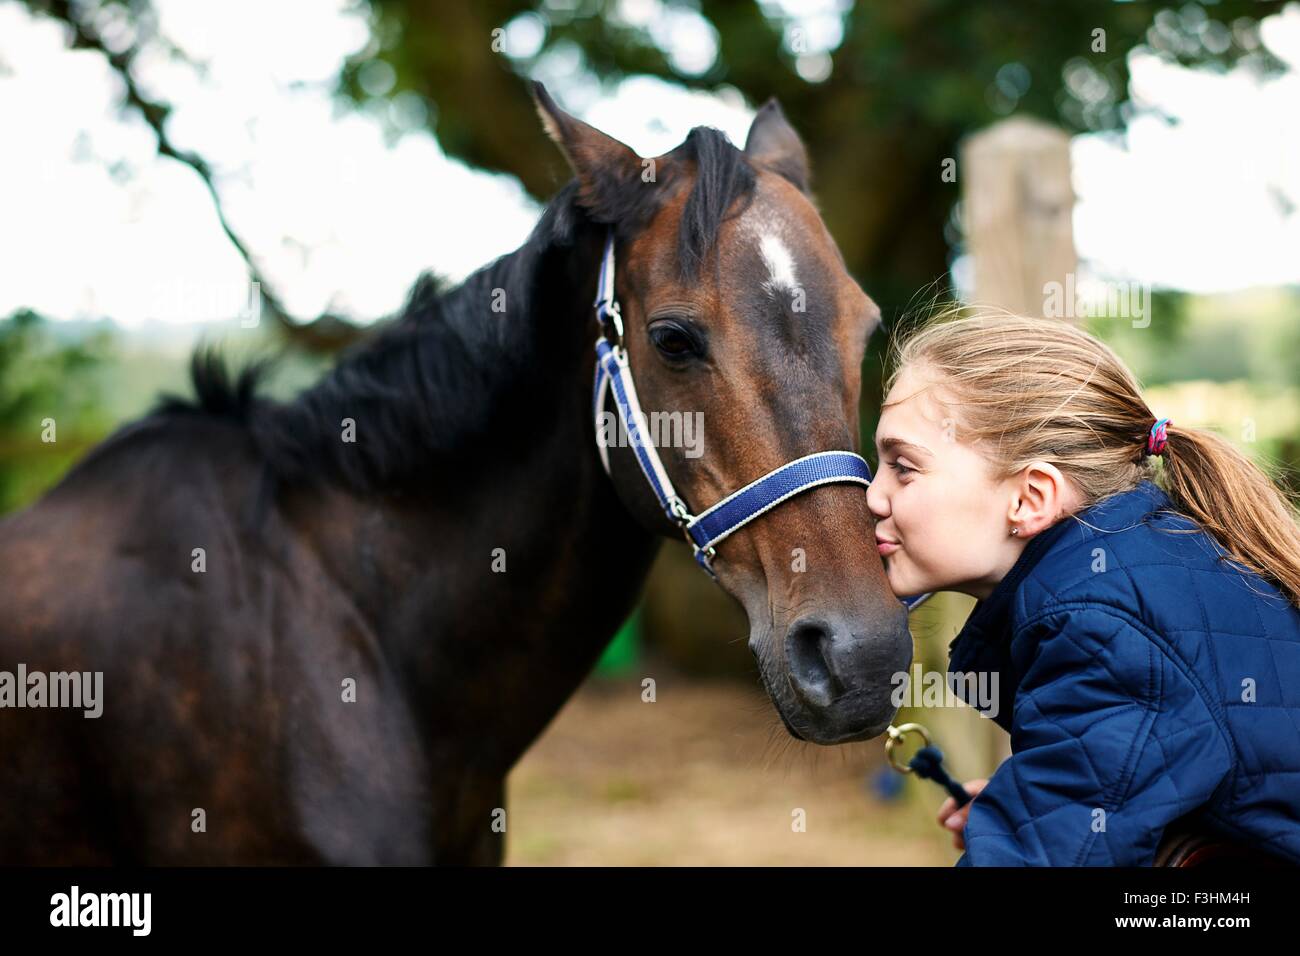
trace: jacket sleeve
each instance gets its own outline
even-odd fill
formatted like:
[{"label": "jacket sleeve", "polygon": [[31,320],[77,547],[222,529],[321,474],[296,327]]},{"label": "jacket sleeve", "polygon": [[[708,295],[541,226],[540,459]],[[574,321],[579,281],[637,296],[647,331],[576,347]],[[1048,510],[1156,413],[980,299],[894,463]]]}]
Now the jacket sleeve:
[{"label": "jacket sleeve", "polygon": [[1012,756],[1005,760],[972,803],[964,833],[966,849],[957,866],[1150,866],[1166,825],[1207,802],[1232,767],[1232,750],[1199,688],[1176,660],[1162,651],[1159,636],[1149,635],[1121,611],[1093,605],[1052,611],[1021,627],[1012,644],[1034,649],[1016,693],[1011,724]]}]

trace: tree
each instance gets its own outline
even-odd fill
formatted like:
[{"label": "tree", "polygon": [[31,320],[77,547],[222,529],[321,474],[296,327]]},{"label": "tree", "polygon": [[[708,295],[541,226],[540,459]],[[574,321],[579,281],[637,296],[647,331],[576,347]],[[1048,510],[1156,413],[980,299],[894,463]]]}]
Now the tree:
[{"label": "tree", "polygon": [[[416,97],[427,106],[428,123],[446,153],[483,169],[513,173],[538,200],[548,198],[568,175],[561,159],[543,135],[523,80],[543,59],[560,51],[576,52],[592,78],[607,81],[644,73],[697,89],[736,88],[753,104],[776,95],[804,138],[813,162],[814,187],[827,223],[854,274],[891,318],[946,275],[952,247],[960,242],[952,214],[960,182],[944,182],[941,172],[963,136],[1016,109],[1058,122],[1073,130],[1119,130],[1143,106],[1127,98],[1127,53],[1139,46],[1169,60],[1221,69],[1241,62],[1263,73],[1284,68],[1259,42],[1257,21],[1283,8],[1283,0],[1222,0],[1207,7],[1190,2],[1175,11],[1160,4],[1093,0],[920,0],[904,3],[858,1],[845,11],[842,41],[828,52],[815,49],[796,23],[782,18],[770,1],[662,0],[661,15],[698,15],[717,35],[717,57],[703,72],[688,72],[654,41],[649,30],[619,20],[617,3],[596,0],[481,0],[435,4],[423,0],[369,0],[372,41],[340,74],[340,93],[359,105],[376,98]],[[67,23],[70,45],[101,50],[125,81],[125,106],[138,110],[157,134],[160,152],[195,168],[221,203],[203,158],[175,147],[167,136],[168,103],[146,96],[132,80],[132,63],[140,42],[113,50],[95,30],[96,13],[111,5],[141,26],[140,37],[157,38],[149,0],[24,0],[29,8]],[[270,316],[301,345],[329,351],[350,340],[355,330],[331,315],[305,325],[285,314],[233,227],[222,223],[261,284]],[[500,30],[524,16],[545,30],[538,50],[518,59],[493,49]],[[393,78],[377,96],[367,92],[366,76],[379,63]],[[806,80],[810,61],[825,76]]]},{"label": "tree", "polygon": [[[941,180],[943,160],[956,157],[960,138],[1017,109],[1080,130],[1119,130],[1141,106],[1127,99],[1127,52],[1140,45],[1167,59],[1219,69],[1243,61],[1264,73],[1284,68],[1258,41],[1257,19],[1282,9],[1283,3],[1226,0],[1206,8],[1190,2],[1175,13],[1159,4],[1061,0],[929,0],[903,3],[858,1],[846,12],[842,42],[829,55],[830,74],[816,83],[799,73],[801,48],[812,49],[796,24],[766,13],[767,3],[665,0],[665,10],[696,10],[716,31],[719,54],[704,73],[686,73],[654,43],[649,32],[618,21],[612,3],[579,3],[571,16],[559,2],[492,1],[433,5],[422,0],[371,0],[373,44],[344,69],[341,88],[358,103],[369,99],[360,80],[375,62],[388,63],[396,77],[385,97],[414,93],[428,103],[432,126],[444,151],[476,166],[513,173],[539,199],[552,194],[565,167],[545,140],[519,79],[557,49],[580,49],[586,70],[605,81],[646,73],[694,88],[736,87],[753,104],[776,95],[808,145],[820,208],[852,271],[889,316],[946,273],[955,233],[950,224],[959,185]],[[493,31],[522,16],[537,19],[547,32],[536,54],[520,60],[492,52]]]}]

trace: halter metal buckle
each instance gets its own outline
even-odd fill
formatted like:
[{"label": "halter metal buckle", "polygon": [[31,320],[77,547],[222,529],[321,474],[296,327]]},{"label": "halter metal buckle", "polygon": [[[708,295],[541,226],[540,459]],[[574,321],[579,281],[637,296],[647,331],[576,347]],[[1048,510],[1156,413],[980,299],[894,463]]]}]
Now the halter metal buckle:
[{"label": "halter metal buckle", "polygon": [[669,498],[669,507],[672,512],[673,519],[678,526],[686,541],[697,556],[702,550],[706,563],[711,562],[716,556],[716,549],[712,546],[701,549],[691,535],[688,528],[694,517],[680,497],[674,495]]},{"label": "halter metal buckle", "polygon": [[621,318],[621,310],[617,300],[613,300],[605,306],[604,312],[609,318],[614,329],[616,338],[615,347],[621,353],[624,347],[624,330]]}]

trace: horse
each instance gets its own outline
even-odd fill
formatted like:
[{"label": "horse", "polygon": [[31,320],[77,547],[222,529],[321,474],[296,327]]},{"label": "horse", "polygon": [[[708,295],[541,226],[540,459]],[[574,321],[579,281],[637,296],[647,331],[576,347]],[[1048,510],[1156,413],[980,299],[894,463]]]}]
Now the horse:
[{"label": "horse", "polygon": [[[650,493],[632,444],[599,441],[592,423],[593,305],[606,245],[616,259],[624,353],[646,409],[699,415],[706,426],[700,455],[668,443],[658,451],[680,498],[702,508],[800,455],[858,448],[861,361],[881,311],[850,275],[812,200],[806,149],[774,99],[757,111],[742,150],[715,129],[696,126],[676,149],[651,159],[562,110],[539,83],[531,91],[544,128],[573,169],[522,245],[445,291],[426,273],[413,284],[403,308],[348,351],[317,382],[286,401],[265,396],[265,361],[232,370],[215,350],[200,346],[191,357],[192,398],[162,396],[148,414],[114,431],[32,506],[0,521],[0,667],[21,663],[29,673],[103,675],[102,711],[97,718],[70,708],[0,707],[0,748],[7,770],[0,810],[0,862],[47,864],[499,864],[505,851],[507,773],[589,673],[634,604],[661,542],[682,533]],[[862,487],[831,481],[772,508],[711,549],[715,579],[748,613],[750,650],[779,717],[794,738],[825,745],[879,736],[894,717],[890,679],[912,663],[906,612],[887,585]]]}]

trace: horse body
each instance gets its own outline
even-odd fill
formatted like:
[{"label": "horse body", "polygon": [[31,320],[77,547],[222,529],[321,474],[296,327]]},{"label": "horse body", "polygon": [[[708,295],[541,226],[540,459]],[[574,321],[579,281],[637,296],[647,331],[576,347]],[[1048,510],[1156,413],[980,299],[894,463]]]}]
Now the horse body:
[{"label": "horse body", "polygon": [[[106,702],[99,719],[74,711],[0,710],[0,750],[10,771],[0,809],[0,856],[5,862],[296,863],[496,863],[504,835],[491,825],[507,772],[590,671],[608,637],[630,610],[659,541],[632,521],[603,474],[586,426],[587,383],[578,381],[591,339],[569,322],[571,360],[541,365],[531,400],[574,413],[522,417],[516,428],[431,472],[426,487],[363,497],[334,486],[278,485],[241,416],[259,414],[254,406],[220,417],[166,410],[119,431],[31,508],[0,523],[0,608],[0,655],[33,671],[103,671]],[[586,289],[548,304],[580,318],[588,305]],[[355,680],[355,700],[344,701],[346,679]],[[195,832],[195,810],[202,810],[207,832]],[[204,571],[194,571],[195,548],[203,548]]]}]

